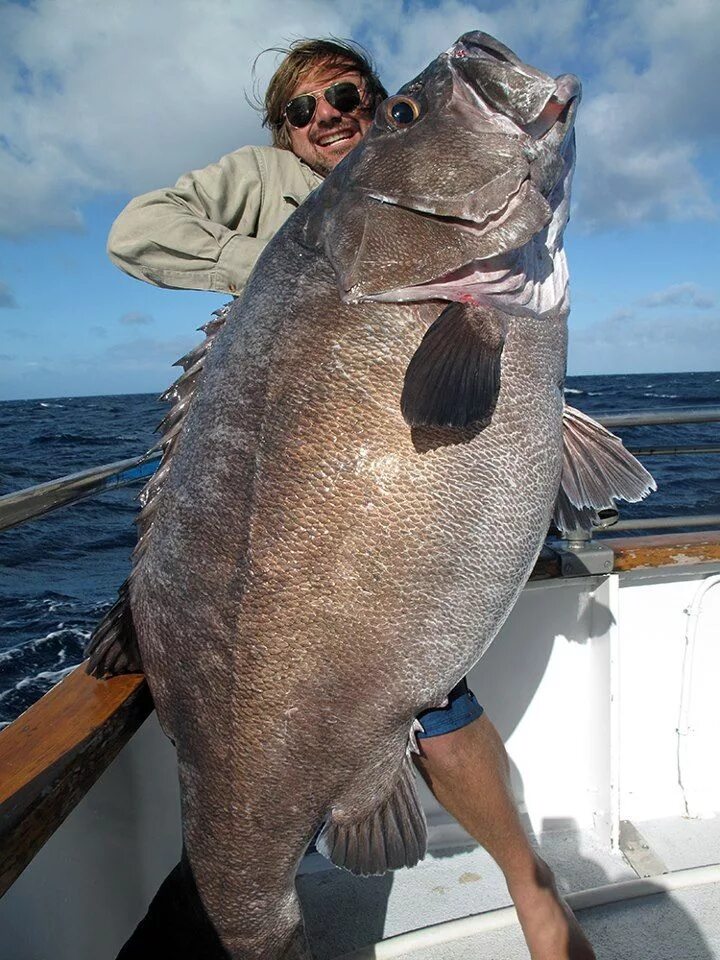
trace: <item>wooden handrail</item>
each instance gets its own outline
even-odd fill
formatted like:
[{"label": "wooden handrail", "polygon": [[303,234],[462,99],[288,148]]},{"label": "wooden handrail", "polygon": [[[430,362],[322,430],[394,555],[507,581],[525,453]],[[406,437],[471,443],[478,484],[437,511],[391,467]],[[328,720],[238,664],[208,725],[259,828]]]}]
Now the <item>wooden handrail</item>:
[{"label": "wooden handrail", "polygon": [[152,701],[143,675],[134,674],[101,681],[89,677],[81,665],[0,733],[0,896],[4,893],[111,762],[152,710]]},{"label": "wooden handrail", "polygon": [[604,538],[601,543],[614,551],[614,572],[623,572],[640,569],[683,566],[696,563],[720,561],[720,530],[691,533],[684,533],[657,535],[646,535],[631,537]]}]

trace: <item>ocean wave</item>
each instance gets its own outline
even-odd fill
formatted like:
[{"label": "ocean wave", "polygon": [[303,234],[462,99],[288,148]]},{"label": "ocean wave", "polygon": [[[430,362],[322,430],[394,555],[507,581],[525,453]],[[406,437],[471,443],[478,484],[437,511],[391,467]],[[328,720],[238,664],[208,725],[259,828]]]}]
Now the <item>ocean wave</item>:
[{"label": "ocean wave", "polygon": [[[72,610],[78,607],[79,603],[76,597],[72,597],[64,594],[49,592],[44,595],[38,595],[14,598],[0,597],[0,610],[9,609],[14,615],[21,614],[22,619],[3,621],[0,625],[4,627],[16,625],[26,622],[26,613],[35,614],[39,612],[43,615],[47,612],[52,613],[65,609]],[[39,611],[38,608],[46,608]]]},{"label": "ocean wave", "polygon": [[564,387],[564,392],[565,394],[582,396],[586,395],[586,392],[580,389]]},{"label": "ocean wave", "polygon": [[61,680],[76,668],[78,664],[74,663],[72,665],[56,670],[43,670],[31,677],[25,677],[12,686],[6,689],[0,693],[0,703],[14,694],[27,689],[30,686],[37,685],[41,686],[43,690],[47,690]]},{"label": "ocean wave", "polygon": [[38,405],[42,408],[52,408],[65,409],[65,405],[57,403],[41,402]]},{"label": "ocean wave", "polygon": [[[37,652],[47,645],[59,640],[65,641],[73,639],[82,641],[83,646],[89,639],[91,631],[76,627],[67,627],[63,624],[59,624],[57,628],[43,636],[32,639],[0,651],[0,664],[7,663],[25,657],[29,654]],[[67,648],[61,647],[57,654],[61,662],[67,658]]]},{"label": "ocean wave", "polygon": [[678,399],[679,395],[675,394],[656,393],[650,392],[646,392],[642,395],[645,397],[652,398],[674,399]]},{"label": "ocean wave", "polygon": [[69,434],[63,433],[57,434],[45,433],[32,438],[30,443],[36,445],[41,444],[67,446],[71,445],[90,446],[113,446],[120,442],[120,438],[116,436],[91,436],[76,434]]},{"label": "ocean wave", "polygon": [[48,612],[51,613],[57,612],[63,609],[74,609],[78,607],[78,602],[69,598],[55,596],[57,597],[45,597],[40,602],[41,605],[46,607]]}]

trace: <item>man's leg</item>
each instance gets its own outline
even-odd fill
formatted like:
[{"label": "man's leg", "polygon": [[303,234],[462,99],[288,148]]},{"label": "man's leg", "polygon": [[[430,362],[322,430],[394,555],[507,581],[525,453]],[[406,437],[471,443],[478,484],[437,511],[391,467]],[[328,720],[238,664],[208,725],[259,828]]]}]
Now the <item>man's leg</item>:
[{"label": "man's leg", "polygon": [[416,765],[437,799],[490,854],[504,873],[510,895],[515,905],[532,960],[595,960],[595,954],[574,917],[558,893],[552,871],[533,849],[523,828],[510,786],[509,763],[503,742],[486,716],[482,715],[452,732],[419,738],[420,755],[415,757]]}]

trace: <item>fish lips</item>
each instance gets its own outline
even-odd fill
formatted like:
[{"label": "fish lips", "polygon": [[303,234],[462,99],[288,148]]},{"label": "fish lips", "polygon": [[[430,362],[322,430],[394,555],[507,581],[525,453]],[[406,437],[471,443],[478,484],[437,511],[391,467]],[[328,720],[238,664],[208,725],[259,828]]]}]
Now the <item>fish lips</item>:
[{"label": "fish lips", "polygon": [[453,69],[482,101],[536,138],[540,136],[558,120],[565,109],[573,100],[579,101],[581,90],[580,80],[572,74],[565,74],[555,79],[523,62],[506,46],[487,34],[478,31],[465,34],[448,50],[448,59]]},{"label": "fish lips", "polygon": [[575,118],[582,94],[582,85],[574,74],[564,74],[554,78],[522,62],[511,50],[489,35],[481,32],[464,34],[447,52],[448,62],[460,82],[456,85],[459,93],[475,104],[482,114],[492,110],[501,123],[510,122],[525,141],[525,154],[530,162],[533,182],[546,197],[563,171],[565,154],[572,136]]}]

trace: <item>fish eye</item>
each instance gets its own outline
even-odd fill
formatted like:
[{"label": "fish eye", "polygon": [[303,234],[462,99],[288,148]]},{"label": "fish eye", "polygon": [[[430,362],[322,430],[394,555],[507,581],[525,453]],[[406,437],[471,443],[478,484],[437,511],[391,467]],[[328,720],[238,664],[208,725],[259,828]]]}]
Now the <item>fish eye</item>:
[{"label": "fish eye", "polygon": [[399,127],[406,126],[414,122],[420,116],[420,106],[416,101],[408,97],[402,96],[397,96],[389,99],[385,106],[386,116],[393,124]]}]

